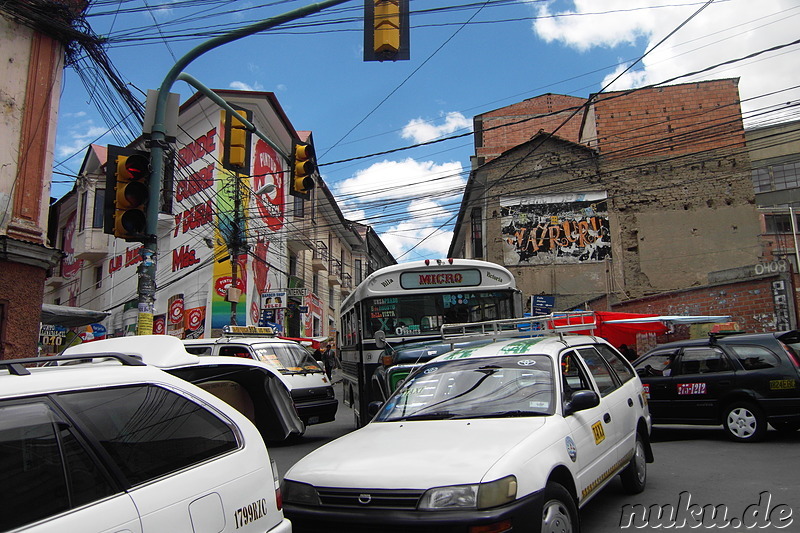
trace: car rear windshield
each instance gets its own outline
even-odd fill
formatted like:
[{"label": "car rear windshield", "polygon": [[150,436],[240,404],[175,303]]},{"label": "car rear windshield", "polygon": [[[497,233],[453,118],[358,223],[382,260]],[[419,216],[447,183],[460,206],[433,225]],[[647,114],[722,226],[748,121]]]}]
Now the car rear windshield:
[{"label": "car rear windshield", "polygon": [[551,415],[554,411],[554,390],[552,365],[549,357],[540,355],[522,355],[517,356],[467,359],[430,363],[410,377],[396,393],[390,397],[375,420],[381,421],[481,418]]},{"label": "car rear windshield", "polygon": [[323,372],[319,365],[312,355],[300,345],[285,343],[266,343],[262,344],[256,344],[252,346],[256,359],[274,366],[283,373],[294,373]]}]

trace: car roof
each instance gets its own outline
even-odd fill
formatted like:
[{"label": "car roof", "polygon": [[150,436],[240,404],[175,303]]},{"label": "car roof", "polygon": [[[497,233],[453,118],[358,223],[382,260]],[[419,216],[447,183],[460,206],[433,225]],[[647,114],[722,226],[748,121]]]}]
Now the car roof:
[{"label": "car roof", "polygon": [[[163,383],[185,387],[186,382],[172,376],[153,366],[127,366],[111,360],[106,359],[88,364],[58,365],[35,367],[28,367],[28,375],[15,375],[0,363],[0,398],[13,398],[48,393],[98,388],[102,387],[144,383]],[[42,357],[42,362],[45,363],[56,358]]]},{"label": "car roof", "polygon": [[236,343],[249,345],[256,344],[272,344],[295,345],[302,347],[300,343],[294,341],[273,337],[251,337],[229,336],[220,337],[205,339],[188,339],[180,341],[187,346],[222,344],[232,344]]},{"label": "car roof", "polygon": [[167,370],[192,366],[207,366],[220,365],[239,366],[251,368],[256,367],[276,376],[283,382],[283,376],[272,366],[264,362],[248,358],[224,356],[200,356],[188,353],[182,341],[176,337],[165,335],[140,335],[136,336],[120,337],[88,342],[71,347],[64,351],[64,355],[119,353],[135,356],[148,365]]},{"label": "car roof", "polygon": [[583,335],[548,335],[522,338],[517,338],[498,340],[481,346],[460,348],[439,356],[431,360],[436,362],[454,359],[464,359],[490,357],[504,357],[518,355],[545,355],[556,358],[564,348],[589,344],[609,344],[604,340],[598,337]]}]

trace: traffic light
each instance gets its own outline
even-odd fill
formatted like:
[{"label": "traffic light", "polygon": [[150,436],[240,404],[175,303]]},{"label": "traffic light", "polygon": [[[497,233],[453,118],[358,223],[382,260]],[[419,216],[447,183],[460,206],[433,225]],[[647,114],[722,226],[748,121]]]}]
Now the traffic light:
[{"label": "traffic light", "polygon": [[[224,129],[223,157],[222,162],[223,168],[241,173],[249,173],[250,163],[250,155],[251,133],[237,115],[222,110]],[[244,109],[236,109],[237,114],[245,118],[248,122],[252,122],[252,112]]]},{"label": "traffic light", "polygon": [[130,242],[145,242],[147,227],[147,202],[148,204],[151,170],[149,152],[109,145],[106,170],[105,213],[104,231]]},{"label": "traffic light", "polygon": [[293,145],[291,167],[291,187],[290,194],[294,196],[306,199],[310,199],[310,191],[315,187],[315,181],[312,175],[317,169],[314,150],[312,144],[301,142],[295,142]]},{"label": "traffic light", "polygon": [[406,60],[410,58],[409,47],[409,0],[365,0],[364,21],[365,19],[364,36],[365,41],[364,50],[364,61],[387,61]]}]

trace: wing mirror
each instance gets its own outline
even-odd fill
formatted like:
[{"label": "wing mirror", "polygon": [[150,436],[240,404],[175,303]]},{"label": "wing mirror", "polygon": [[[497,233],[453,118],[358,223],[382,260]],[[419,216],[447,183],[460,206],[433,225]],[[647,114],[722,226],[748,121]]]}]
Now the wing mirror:
[{"label": "wing mirror", "polygon": [[574,392],[570,400],[566,403],[565,410],[565,414],[568,415],[597,406],[600,402],[599,396],[596,392],[588,390],[583,390]]}]

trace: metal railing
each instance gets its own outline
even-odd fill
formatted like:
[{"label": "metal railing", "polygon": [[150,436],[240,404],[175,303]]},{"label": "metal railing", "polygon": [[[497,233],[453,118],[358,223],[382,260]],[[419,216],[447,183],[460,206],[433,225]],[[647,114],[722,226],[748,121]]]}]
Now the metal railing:
[{"label": "metal railing", "polygon": [[573,312],[553,313],[549,315],[509,319],[503,319],[471,323],[445,324],[441,326],[442,339],[446,341],[452,341],[482,337],[502,338],[507,337],[541,336],[579,331],[594,330],[597,326],[596,315],[591,311],[579,311]]}]

